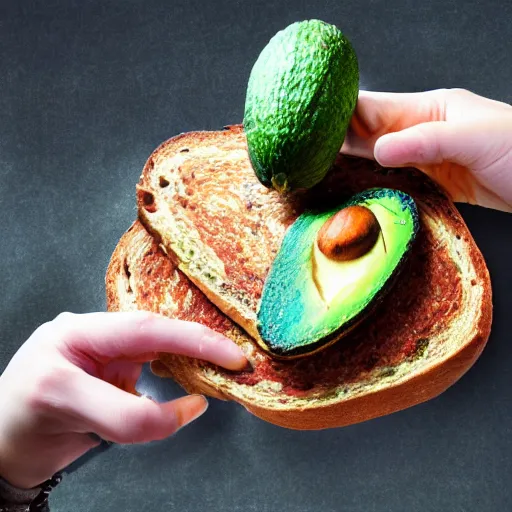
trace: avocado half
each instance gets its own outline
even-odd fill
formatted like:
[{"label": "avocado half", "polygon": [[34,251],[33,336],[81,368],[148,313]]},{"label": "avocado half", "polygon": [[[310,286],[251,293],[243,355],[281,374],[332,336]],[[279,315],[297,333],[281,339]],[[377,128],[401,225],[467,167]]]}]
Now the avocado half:
[{"label": "avocado half", "polygon": [[[368,314],[377,301],[388,291],[410,250],[419,229],[418,212],[414,200],[408,195],[398,190],[386,189],[370,189],[354,196],[336,208],[321,212],[304,212],[287,231],[265,283],[258,313],[258,330],[261,338],[260,343],[265,350],[277,356],[294,357],[310,354],[328,346],[343,336]],[[356,205],[363,206],[371,210],[377,219],[380,227],[379,237],[371,249],[361,257],[348,261],[335,261],[326,257],[319,249],[316,241],[319,230],[331,217],[344,208]]]}]

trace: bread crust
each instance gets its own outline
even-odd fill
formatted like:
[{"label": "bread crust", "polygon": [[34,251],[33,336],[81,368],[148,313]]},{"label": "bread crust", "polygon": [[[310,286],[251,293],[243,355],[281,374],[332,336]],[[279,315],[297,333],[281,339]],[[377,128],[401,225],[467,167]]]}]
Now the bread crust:
[{"label": "bread crust", "polygon": [[[469,340],[447,360],[440,361],[426,370],[401,383],[345,401],[341,401],[330,405],[280,410],[273,407],[270,402],[267,408],[219,389],[205,379],[195,361],[184,357],[165,354],[161,354],[161,361],[153,361],[152,366],[154,373],[160,376],[175,379],[187,393],[202,393],[221,400],[233,400],[238,402],[254,415],[266,421],[285,428],[303,430],[314,430],[341,427],[389,414],[415,405],[436,397],[457,381],[475,362],[485,346],[491,327],[492,314],[491,291],[489,286],[485,286],[481,314]],[[125,280],[123,266],[128,255],[134,256],[134,246],[142,244],[141,254],[144,250],[144,244],[151,244],[151,239],[139,223],[135,223],[121,239],[112,256],[106,276],[107,304],[109,311],[128,311],[138,309],[136,297],[123,291]],[[478,263],[481,272],[486,275],[485,264],[479,251],[475,250],[472,256]],[[167,313],[160,308],[157,312]]]},{"label": "bread crust", "polygon": [[[420,199],[423,209],[432,209],[432,214],[460,236],[464,242],[465,258],[480,292],[477,304],[471,304],[470,319],[464,340],[458,340],[458,345],[449,353],[414,371],[409,376],[387,384],[376,383],[373,389],[347,398],[343,397],[323,403],[315,400],[279,405],[279,392],[266,402],[239,390],[242,386],[228,386],[215,380],[215,368],[207,374],[199,362],[182,357],[164,354],[151,366],[156,374],[174,379],[189,393],[201,393],[221,399],[237,401],[253,414],[268,422],[291,429],[312,430],[339,427],[367,420],[413,406],[437,396],[460,378],[474,363],[482,351],[490,333],[492,318],[492,304],[490,279],[484,260],[463,220],[453,205],[432,182],[416,171],[397,171],[398,177],[388,177],[396,171],[382,170],[374,163],[357,159],[348,159],[340,156],[338,165],[324,185],[328,191],[330,180],[335,180],[342,176],[348,193],[372,186],[385,186],[391,182],[400,183],[403,190]],[[160,237],[149,234],[140,223],[136,222],[121,239],[112,256],[106,276],[107,304],[109,311],[145,309],[183,318],[184,307],[171,312],[173,303],[183,304],[184,298],[193,285],[178,268],[180,263],[166,247],[159,247]],[[194,296],[203,297],[195,306],[200,321],[232,338],[249,352],[254,351],[254,344],[244,332],[219,311],[197,290]],[[171,298],[166,302],[164,296],[165,283],[149,297],[143,298],[143,290],[138,288],[145,279],[142,274],[153,268],[152,286],[162,271],[162,265],[167,266],[162,275],[175,280],[178,275],[183,285],[179,292],[175,292],[179,287],[172,288]],[[230,137],[229,132],[199,133],[186,134],[165,143],[161,148],[184,143],[188,146],[205,144],[205,140],[223,133],[222,137]],[[374,173],[365,172],[369,166],[376,168]],[[351,169],[346,176],[342,166]],[[235,322],[239,321],[235,315],[228,315]],[[235,128],[233,133],[239,137],[239,128]],[[158,148],[148,163],[160,152]]]}]

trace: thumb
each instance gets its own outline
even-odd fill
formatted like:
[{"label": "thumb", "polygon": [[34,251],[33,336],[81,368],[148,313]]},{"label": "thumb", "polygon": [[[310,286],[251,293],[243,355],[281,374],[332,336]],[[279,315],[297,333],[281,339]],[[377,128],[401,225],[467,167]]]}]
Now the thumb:
[{"label": "thumb", "polygon": [[168,437],[203,414],[207,410],[208,401],[201,395],[189,395],[166,403],[157,403],[148,398],[136,396],[125,392],[99,379],[82,373],[78,378],[69,379],[67,388],[65,392],[70,400],[63,400],[71,409],[72,415],[81,419],[84,431],[95,433],[105,440],[121,444],[133,444],[161,440]]},{"label": "thumb", "polygon": [[414,166],[426,173],[443,187],[455,202],[467,202],[509,211],[512,203],[512,183],[508,171],[512,162],[512,144],[511,140],[512,126],[505,121],[491,119],[472,123],[438,121],[422,123],[397,132],[384,135],[377,140],[374,149],[374,156],[380,165],[387,167]]},{"label": "thumb", "polygon": [[491,174],[504,164],[506,159],[512,154],[512,115],[501,119],[478,120],[472,123],[439,121],[422,123],[397,132],[387,134],[380,137],[376,142],[374,150],[374,157],[382,166],[404,166],[414,164],[424,164],[428,165],[439,164],[448,161],[469,168],[478,179],[487,180],[491,178]]},{"label": "thumb", "polygon": [[477,130],[475,126],[461,123],[451,123],[444,121],[437,121],[424,123],[396,132],[384,135],[376,141],[374,152],[375,159],[383,166],[402,166],[414,164],[439,164],[446,160],[465,166],[470,166],[483,157],[481,153],[487,153],[489,148],[485,147],[485,142],[482,136],[483,131],[481,125]]}]

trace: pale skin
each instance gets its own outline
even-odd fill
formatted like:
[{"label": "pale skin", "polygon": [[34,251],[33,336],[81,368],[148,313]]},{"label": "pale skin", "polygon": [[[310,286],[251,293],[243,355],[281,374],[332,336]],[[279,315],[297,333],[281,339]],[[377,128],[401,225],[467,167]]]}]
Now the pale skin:
[{"label": "pale skin", "polygon": [[155,359],[158,352],[174,353],[203,359],[236,371],[248,364],[241,350],[232,342],[199,324],[183,322],[144,312],[128,313],[94,313],[83,315],[63,314],[38,328],[15,355],[0,379],[0,475],[13,485],[23,488],[35,487],[100,443],[98,438],[122,444],[144,443],[166,438],[201,415],[206,410],[207,402],[203,396],[187,396],[170,402],[159,404],[148,398],[135,395],[135,384],[141,372],[143,363]]},{"label": "pale skin", "polygon": [[512,208],[512,106],[482,97],[463,89],[443,89],[419,93],[385,93],[361,91],[356,109],[342,151],[348,154],[376,159],[382,166],[390,167],[414,166],[425,172],[441,185],[454,201],[474,204],[510,212]]},{"label": "pale skin", "polygon": [[[207,402],[203,396],[188,396],[171,402],[160,404],[135,394],[135,385],[144,362],[154,359],[158,352],[182,354],[207,360],[232,370],[242,369],[247,363],[242,351],[232,342],[197,324],[181,322],[142,312],[128,313],[93,313],[86,315],[65,314],[39,328],[17,352],[0,379],[0,475],[16,487],[30,488],[38,485],[97,445],[99,441],[91,433],[103,439],[124,444],[149,442],[166,438],[201,415],[206,410]],[[376,159],[383,167],[415,166],[434,178],[455,201],[470,203],[512,212],[512,107],[462,90],[440,90],[422,93],[404,94],[362,92],[342,152]]]}]

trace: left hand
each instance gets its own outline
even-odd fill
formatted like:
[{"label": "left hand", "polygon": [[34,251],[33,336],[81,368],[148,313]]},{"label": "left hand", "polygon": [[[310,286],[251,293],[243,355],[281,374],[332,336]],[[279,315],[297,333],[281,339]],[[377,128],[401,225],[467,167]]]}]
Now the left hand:
[{"label": "left hand", "polygon": [[173,320],[145,312],[125,313],[94,313],[82,315],[64,314],[38,328],[16,354],[0,378],[0,475],[16,487],[31,488],[39,485],[100,442],[89,434],[117,443],[142,443],[166,438],[206,411],[207,402],[203,396],[188,396],[161,404],[135,394],[135,384],[141,372],[143,363],[156,358],[160,351],[203,359],[233,370],[243,368],[247,362],[241,350],[231,341],[199,324]]},{"label": "left hand", "polygon": [[383,167],[416,167],[428,175],[441,186],[454,202],[465,202],[508,212],[512,211],[512,106],[482,97],[464,89],[442,89],[416,93],[391,93],[360,91],[358,102],[341,151],[351,155],[376,159]]}]

